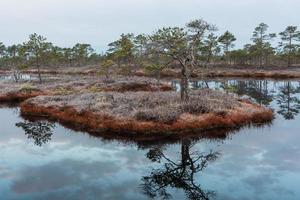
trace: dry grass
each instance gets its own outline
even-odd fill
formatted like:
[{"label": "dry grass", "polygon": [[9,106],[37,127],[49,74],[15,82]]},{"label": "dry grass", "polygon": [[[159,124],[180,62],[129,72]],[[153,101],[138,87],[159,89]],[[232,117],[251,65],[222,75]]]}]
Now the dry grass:
[{"label": "dry grass", "polygon": [[216,70],[214,71],[213,71],[205,73],[199,73],[198,78],[199,76],[214,77],[235,77],[254,78],[272,78],[276,79],[293,78],[299,78],[300,76],[300,72],[290,71],[286,70],[286,71],[275,70],[271,71],[259,70]]},{"label": "dry grass", "polygon": [[3,89],[0,94],[0,103],[16,103],[24,101],[30,98],[36,97],[41,95],[45,95],[45,93],[30,84],[26,83],[28,84],[21,84],[19,87],[15,87],[13,86],[7,90]]},{"label": "dry grass", "polygon": [[[299,78],[300,76],[300,68],[282,68],[278,67],[268,68],[261,67],[263,68],[247,67],[241,68],[235,67],[237,68],[231,67],[215,67],[213,68],[202,68],[194,70],[191,74],[192,79],[193,78],[206,77],[228,77],[251,78],[271,78],[275,79],[294,78]],[[180,70],[176,69],[167,69],[162,72],[162,77],[173,77],[180,78]],[[145,76],[147,74],[143,73],[138,74],[141,76]]]},{"label": "dry grass", "polygon": [[[300,78],[300,68],[296,66],[292,67],[274,66],[265,66],[261,67],[253,66],[239,66],[241,65],[233,66],[225,66],[217,65],[213,67],[209,67],[205,69],[201,68],[196,69],[191,75],[193,78],[200,77],[240,77],[263,78]],[[85,67],[55,68],[48,69],[46,68],[41,70],[42,76],[57,75],[65,75],[65,76],[69,75],[73,77],[79,76],[95,76],[99,71],[99,66],[87,66]],[[178,67],[176,68],[169,68],[162,71],[161,77],[169,77],[176,78],[180,77],[180,68]],[[145,77],[149,75],[142,69],[140,69],[135,72],[135,76]],[[23,73],[30,74],[36,74],[39,72],[35,69],[29,69],[27,70],[23,70]],[[11,73],[9,70],[0,70],[0,74],[4,74]],[[175,63],[173,67],[177,67]]]},{"label": "dry grass", "polygon": [[86,111],[90,111],[98,113],[106,113],[107,115],[127,118],[130,117],[138,120],[145,121],[171,122],[176,120],[183,113],[197,114],[210,113],[226,113],[227,110],[239,105],[238,100],[233,95],[229,95],[224,93],[210,90],[199,90],[191,93],[189,102],[181,102],[179,93],[175,92],[129,92],[121,93],[111,92],[89,93],[77,94],[61,96],[45,96],[33,99],[27,102],[37,105],[42,105],[46,107],[73,107],[79,112]]},{"label": "dry grass", "polygon": [[232,95],[227,95],[223,93],[209,90],[201,90],[199,91],[194,91],[191,95],[189,102],[181,102],[179,98],[179,94],[175,94],[172,96],[161,95],[158,99],[153,98],[153,100],[144,99],[145,105],[144,107],[140,107],[135,114],[135,119],[142,121],[151,121],[167,123],[171,123],[177,120],[181,114],[187,113],[197,115],[207,113],[226,114],[228,110],[240,104]]},{"label": "dry grass", "polygon": [[38,97],[28,100],[22,104],[21,109],[23,115],[45,116],[73,126],[77,129],[93,132],[101,132],[104,130],[127,133],[139,133],[139,135],[146,135],[151,132],[159,133],[179,132],[185,130],[205,130],[215,128],[232,128],[251,123],[259,123],[269,121],[273,119],[273,112],[269,109],[248,103],[239,101],[236,97],[215,91],[205,90],[192,93],[190,102],[186,103],[180,103],[179,94],[172,92],[158,93],[148,92],[126,93],[101,93],[74,95],[60,96],[52,97],[48,96]]},{"label": "dry grass", "polygon": [[123,80],[125,81],[114,82],[110,82],[105,85],[99,83],[92,86],[90,89],[91,92],[99,92],[103,91],[108,92],[125,92],[132,91],[136,92],[141,91],[171,91],[172,89],[173,88],[169,85],[163,84],[159,86],[152,82],[143,81],[127,80]]},{"label": "dry grass", "polygon": [[0,103],[16,103],[24,101],[31,98],[43,95],[45,95],[46,94],[41,91],[34,91],[30,92],[13,92],[7,93],[4,95],[0,95]]},{"label": "dry grass", "polygon": [[116,77],[112,80],[108,80],[94,76],[72,76],[58,75],[54,76],[50,75],[51,76],[45,76],[43,84],[39,84],[37,80],[27,81],[21,81],[17,83],[12,80],[8,81],[0,81],[0,101],[5,102],[15,101],[17,98],[19,102],[20,101],[33,97],[46,94],[51,95],[64,95],[88,93],[95,93],[105,91],[115,91],[119,92],[136,91],[155,91],[159,90],[164,91],[172,90],[171,86],[166,83],[161,84],[159,87],[156,84],[156,80],[154,79],[142,77],[132,77],[130,78]]}]

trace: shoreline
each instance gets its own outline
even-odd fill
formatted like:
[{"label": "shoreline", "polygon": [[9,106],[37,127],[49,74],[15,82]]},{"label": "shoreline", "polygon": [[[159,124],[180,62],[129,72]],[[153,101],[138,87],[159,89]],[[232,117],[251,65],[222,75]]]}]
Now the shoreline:
[{"label": "shoreline", "polygon": [[79,76],[75,79],[74,76],[59,75],[61,76],[45,76],[45,82],[40,84],[36,81],[27,81],[16,83],[11,80],[0,83],[0,104],[11,103],[20,103],[21,115],[27,118],[42,118],[55,121],[73,129],[91,133],[93,135],[106,135],[107,132],[118,137],[142,138],[144,140],[150,140],[154,138],[168,138],[172,137],[201,134],[205,131],[211,131],[225,129],[237,129],[249,125],[268,123],[272,121],[274,117],[273,111],[263,106],[258,105],[230,93],[208,89],[202,89],[195,91],[190,91],[191,99],[187,102],[181,102],[179,93],[173,90],[172,86],[163,80],[159,86],[155,79],[147,77],[132,77],[128,78],[120,77],[116,77],[112,80],[108,80],[94,76]]},{"label": "shoreline", "polygon": [[[219,66],[215,67],[197,68],[191,72],[191,78],[247,78],[260,78],[283,79],[293,79],[300,78],[300,67],[286,67],[266,66],[262,67],[248,66],[226,66],[222,67]],[[55,69],[41,69],[41,74],[48,75],[77,75],[92,76],[96,76],[99,70],[97,67],[70,67],[72,68],[64,69],[59,68]],[[161,78],[179,78],[181,74],[180,69],[169,68],[161,72]],[[133,76],[142,77],[153,77],[153,75],[146,73],[143,69],[139,69],[132,74]],[[22,70],[22,73],[27,74],[38,74],[38,71],[34,69],[28,70]],[[8,75],[12,74],[12,70],[0,70],[0,75]]]},{"label": "shoreline", "polygon": [[[186,113],[178,114],[178,118],[169,122],[161,121],[157,121],[153,119],[138,119],[129,115],[124,117],[119,113],[112,114],[104,111],[96,110],[93,108],[84,107],[85,105],[70,106],[66,101],[58,105],[56,102],[52,102],[48,107],[43,104],[44,100],[50,101],[56,97],[39,97],[27,100],[21,104],[21,115],[25,117],[45,118],[64,124],[73,129],[88,132],[99,135],[109,132],[113,135],[115,134],[130,137],[137,137],[148,138],[164,135],[164,136],[173,135],[183,136],[188,133],[199,133],[204,131],[220,129],[231,129],[233,130],[244,126],[268,123],[272,121],[274,117],[273,111],[265,107],[257,105],[245,100],[239,101],[239,105],[235,105],[231,108],[224,111],[216,112],[210,111],[206,113],[196,114]],[[175,110],[170,112],[176,112]]]},{"label": "shoreline", "polygon": [[132,77],[128,78],[120,77],[114,77],[108,80],[95,76],[80,76],[76,77],[80,80],[72,80],[73,76],[66,75],[54,76],[50,75],[50,76],[45,77],[45,81],[41,84],[36,81],[38,80],[24,80],[16,83],[12,80],[0,82],[0,103],[20,103],[28,99],[33,98],[39,96],[44,96],[48,95],[52,96],[59,95],[75,94],[103,92],[118,92],[122,93],[130,91],[134,92],[143,91],[155,92],[156,91],[170,91],[173,89],[172,86],[163,81],[158,86],[155,79],[144,77]]},{"label": "shoreline", "polygon": [[[189,132],[197,132],[214,130],[219,129],[232,129],[239,128],[246,125],[250,125],[261,124],[266,122],[270,122],[273,118],[273,114],[271,110],[257,107],[252,114],[248,114],[238,113],[242,110],[234,110],[225,117],[211,113],[200,116],[184,115],[181,119],[170,125],[159,123],[142,121],[144,122],[139,122],[132,120],[123,121],[123,119],[106,118],[106,117],[87,112],[80,113],[76,112],[74,108],[62,108],[40,107],[29,104],[23,104],[21,107],[21,115],[28,118],[32,117],[37,118],[46,118],[63,124],[67,124],[73,129],[88,132],[99,133],[108,131],[112,131],[114,133],[121,133],[134,135],[143,134],[142,136],[145,136],[149,134],[155,134],[153,135],[164,133],[168,135],[169,134]],[[250,104],[242,108],[247,109],[251,107]],[[188,116],[188,120],[184,119]]]}]

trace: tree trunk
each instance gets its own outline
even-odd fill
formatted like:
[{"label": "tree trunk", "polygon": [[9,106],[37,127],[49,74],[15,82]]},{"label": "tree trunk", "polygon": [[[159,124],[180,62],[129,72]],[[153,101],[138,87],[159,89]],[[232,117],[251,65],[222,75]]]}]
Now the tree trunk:
[{"label": "tree trunk", "polygon": [[109,74],[108,69],[105,74],[106,80],[110,79],[109,78]]},{"label": "tree trunk", "polygon": [[189,149],[191,144],[190,140],[186,139],[183,139],[181,143],[181,160],[183,167],[188,165],[187,163],[190,156],[190,154]]},{"label": "tree trunk", "polygon": [[188,75],[187,68],[184,64],[182,67],[181,74],[181,100],[183,101],[187,101],[189,100],[188,87]]},{"label": "tree trunk", "polygon": [[289,42],[289,47],[288,60],[288,67],[292,66],[291,65],[291,60],[292,46],[292,38],[290,35]]},{"label": "tree trunk", "polygon": [[17,73],[14,69],[13,75],[16,83],[18,83],[19,78]]},{"label": "tree trunk", "polygon": [[38,67],[38,73],[39,83],[41,84],[42,83],[42,79],[40,69],[39,65]]},{"label": "tree trunk", "polygon": [[261,54],[259,57],[259,67],[262,67],[262,59],[263,55]]},{"label": "tree trunk", "polygon": [[229,46],[227,43],[225,53],[225,62],[228,64],[226,65],[230,65],[229,52]]},{"label": "tree trunk", "polygon": [[157,79],[157,83],[158,91],[160,91],[160,82],[161,76],[161,72],[162,71],[158,70]]},{"label": "tree trunk", "polygon": [[37,57],[36,63],[38,71],[38,76],[40,85],[42,83],[42,79],[41,75],[40,66],[38,58]]}]

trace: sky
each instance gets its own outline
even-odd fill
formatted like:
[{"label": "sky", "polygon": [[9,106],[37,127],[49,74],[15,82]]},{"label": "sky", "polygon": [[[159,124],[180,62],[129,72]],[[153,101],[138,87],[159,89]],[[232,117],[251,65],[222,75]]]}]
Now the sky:
[{"label": "sky", "polygon": [[249,42],[254,28],[261,22],[268,23],[270,32],[280,32],[284,30],[287,25],[295,25],[300,27],[300,18],[299,16],[300,0],[83,0],[0,0],[0,41],[7,45],[27,41],[28,35],[35,32],[44,36],[50,41],[57,45],[65,47],[69,47],[77,43],[89,43],[98,51],[105,51],[107,44],[117,39],[121,33],[146,33],[150,34],[159,28],[166,26],[183,26],[190,20],[201,18],[219,27],[219,34],[228,30],[235,34],[237,38],[236,46],[240,47]]}]

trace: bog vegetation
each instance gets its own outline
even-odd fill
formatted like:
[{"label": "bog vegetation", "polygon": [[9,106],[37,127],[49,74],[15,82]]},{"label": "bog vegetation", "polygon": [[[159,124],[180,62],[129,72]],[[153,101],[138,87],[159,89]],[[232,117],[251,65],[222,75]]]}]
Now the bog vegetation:
[{"label": "bog vegetation", "polygon": [[[257,26],[253,32],[251,39],[252,42],[244,45],[244,48],[240,49],[235,48],[236,37],[229,31],[217,36],[217,27],[202,20],[195,20],[182,27],[169,27],[160,29],[150,35],[142,34],[137,35],[131,34],[122,34],[119,39],[109,44],[106,54],[99,54],[94,50],[90,44],[83,44],[79,43],[67,48],[57,46],[50,42],[44,37],[35,33],[29,36],[29,40],[21,44],[15,44],[7,46],[0,42],[0,67],[15,67],[24,68],[34,66],[41,66],[45,67],[58,66],[66,67],[75,66],[95,65],[102,61],[106,63],[106,68],[109,64],[113,65],[112,61],[120,67],[127,67],[132,66],[139,67],[160,68],[172,62],[167,57],[157,53],[164,46],[168,45],[175,51],[177,47],[185,47],[184,43],[189,41],[193,43],[197,63],[199,67],[205,65],[220,64],[224,65],[229,64],[270,65],[281,65],[285,63],[287,65],[299,64],[300,54],[300,32],[296,26],[288,26],[279,33],[269,33],[269,28],[267,24],[262,23]],[[278,45],[274,45],[271,41],[277,37],[279,41]],[[188,50],[183,48],[182,51]]]},{"label": "bog vegetation", "polygon": [[[18,80],[19,70],[29,68],[35,68],[38,73],[39,80],[42,84],[41,68],[64,67],[99,66],[99,72],[109,79],[112,69],[126,76],[130,76],[140,70],[155,75],[159,83],[162,70],[169,67],[181,69],[181,100],[189,100],[188,89],[188,80],[192,71],[204,67],[224,66],[235,65],[276,66],[295,66],[300,63],[300,31],[298,31],[297,26],[289,26],[285,28],[279,33],[270,33],[268,25],[264,23],[260,23],[254,30],[251,38],[251,42],[240,49],[235,48],[236,37],[229,30],[218,36],[218,27],[201,19],[188,22],[184,27],[165,27],[155,31],[151,34],[122,34],[119,39],[109,44],[106,54],[100,54],[95,51],[90,44],[77,44],[73,47],[69,48],[65,48],[59,47],[50,42],[44,37],[35,33],[29,36],[29,40],[21,44],[16,44],[9,46],[0,43],[0,68],[13,69],[16,82]],[[276,45],[271,41],[277,38],[280,42]]]}]

